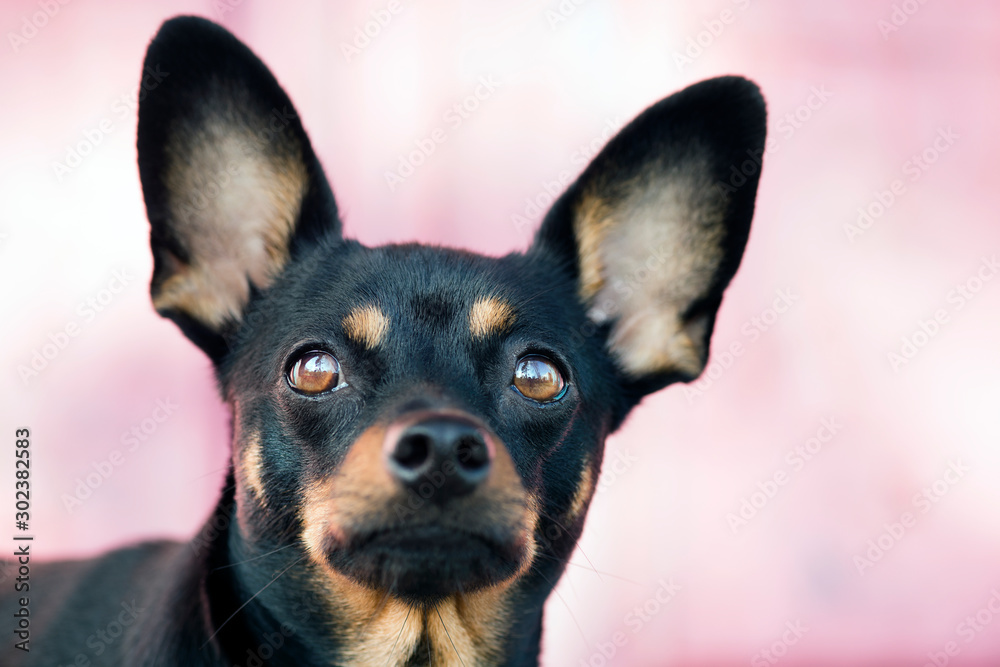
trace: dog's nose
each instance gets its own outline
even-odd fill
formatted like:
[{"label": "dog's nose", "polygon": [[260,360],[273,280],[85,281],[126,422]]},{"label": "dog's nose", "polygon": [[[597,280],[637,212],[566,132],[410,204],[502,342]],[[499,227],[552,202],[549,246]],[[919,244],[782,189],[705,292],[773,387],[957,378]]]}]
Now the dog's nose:
[{"label": "dog's nose", "polygon": [[449,415],[428,417],[407,426],[395,435],[390,434],[386,442],[386,463],[390,473],[405,486],[424,498],[441,505],[452,499],[470,494],[488,477],[494,454],[489,438],[473,421]]}]

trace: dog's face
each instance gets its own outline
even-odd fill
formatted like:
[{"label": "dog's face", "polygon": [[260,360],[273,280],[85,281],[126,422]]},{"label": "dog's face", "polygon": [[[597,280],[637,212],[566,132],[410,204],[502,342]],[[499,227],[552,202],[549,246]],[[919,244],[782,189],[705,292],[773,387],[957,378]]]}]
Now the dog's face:
[{"label": "dog's face", "polygon": [[648,109],[616,136],[554,206],[529,251],[496,258],[417,244],[368,248],[344,238],[333,197],[292,104],[264,66],[231,35],[204,20],[178,19],[167,23],[151,45],[145,65],[170,73],[140,104],[139,166],[152,230],[154,304],[213,358],[234,417],[233,461],[239,529],[251,553],[293,546],[339,599],[381,599],[424,608],[461,596],[484,595],[500,611],[508,597],[550,590],[578,539],[600,468],[605,438],[645,394],[701,373],[721,295],[740,262],[753,210],[757,172],[730,188],[731,168],[760,155],[764,137],[764,107],[754,84],[733,77],[700,83]]},{"label": "dog's face", "polygon": [[540,548],[534,534],[550,518],[573,532],[562,540],[564,549],[574,542],[596,477],[601,445],[622,392],[608,355],[594,337],[569,339],[587,323],[582,308],[565,306],[576,301],[575,282],[553,272],[550,258],[514,255],[498,259],[415,245],[368,248],[338,240],[320,245],[290,268],[248,312],[248,328],[224,365],[224,383],[238,420],[237,468],[246,503],[265,510],[297,507],[298,529],[311,556],[359,583],[420,602],[500,584],[525,572]]}]

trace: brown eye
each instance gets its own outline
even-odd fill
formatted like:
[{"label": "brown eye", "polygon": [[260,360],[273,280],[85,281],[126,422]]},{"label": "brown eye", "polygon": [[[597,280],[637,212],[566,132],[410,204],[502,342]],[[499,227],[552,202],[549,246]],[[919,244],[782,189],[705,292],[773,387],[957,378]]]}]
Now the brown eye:
[{"label": "brown eye", "polygon": [[302,354],[288,372],[288,382],[295,389],[303,394],[314,395],[336,388],[339,384],[340,376],[340,367],[338,361],[327,352],[319,350],[312,350]]},{"label": "brown eye", "polygon": [[538,355],[528,355],[518,360],[514,374],[513,385],[525,397],[541,402],[548,402],[561,397],[565,391],[566,384],[559,371],[553,363],[545,357]]}]

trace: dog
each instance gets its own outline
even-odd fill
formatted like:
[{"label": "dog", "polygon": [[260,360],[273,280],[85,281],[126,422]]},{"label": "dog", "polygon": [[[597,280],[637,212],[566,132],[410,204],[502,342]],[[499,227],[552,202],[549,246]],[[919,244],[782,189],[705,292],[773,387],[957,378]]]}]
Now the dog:
[{"label": "dog", "polygon": [[538,665],[544,606],[577,543],[600,471],[605,440],[648,393],[697,378],[705,366],[718,307],[745,253],[760,171],[735,168],[764,153],[766,107],[757,85],[735,76],[704,80],[650,106],[616,134],[550,208],[528,250],[495,257],[413,243],[369,248],[343,236],[335,199],[293,104],[264,64],[228,31],[203,18],[179,17],[165,22],[147,49],[144,68],[162,74],[157,87],[142,97],[138,113],[138,167],[151,231],[153,304],[211,359],[232,417],[232,454],[226,484],[212,516],[191,543],[156,542],[129,547],[89,560],[34,566],[30,597],[32,650],[11,652],[26,665],[224,666],[229,665],[526,666]]}]

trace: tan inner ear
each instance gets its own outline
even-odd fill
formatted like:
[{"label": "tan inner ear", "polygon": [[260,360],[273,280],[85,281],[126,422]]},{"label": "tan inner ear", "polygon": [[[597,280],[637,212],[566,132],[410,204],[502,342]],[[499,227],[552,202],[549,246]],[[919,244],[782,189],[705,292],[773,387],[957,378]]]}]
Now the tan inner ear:
[{"label": "tan inner ear", "polygon": [[681,318],[689,306],[707,293],[723,256],[721,245],[725,232],[724,222],[725,204],[718,189],[713,187],[704,161],[687,161],[683,170],[650,170],[627,183],[619,184],[615,194],[594,187],[585,192],[576,210],[574,225],[580,256],[580,295],[595,322],[613,321],[609,346],[624,370],[632,377],[675,371],[697,377],[703,367],[706,318],[686,322]]},{"label": "tan inner ear", "polygon": [[190,260],[160,285],[153,298],[157,311],[179,310],[217,331],[228,321],[238,320],[249,297],[249,283],[265,289],[286,264],[290,239],[309,183],[300,146],[287,127],[271,132],[266,118],[249,118],[243,109],[216,116],[196,127],[181,124],[174,130],[166,149],[167,165],[164,177],[173,234],[186,248]]}]

